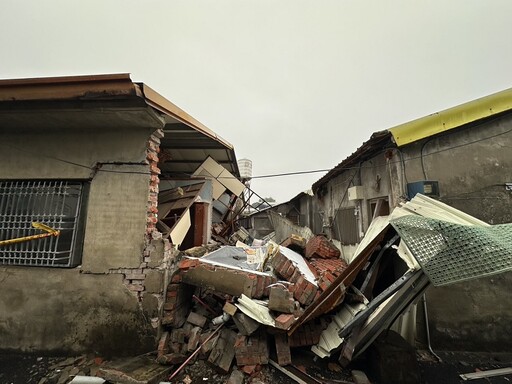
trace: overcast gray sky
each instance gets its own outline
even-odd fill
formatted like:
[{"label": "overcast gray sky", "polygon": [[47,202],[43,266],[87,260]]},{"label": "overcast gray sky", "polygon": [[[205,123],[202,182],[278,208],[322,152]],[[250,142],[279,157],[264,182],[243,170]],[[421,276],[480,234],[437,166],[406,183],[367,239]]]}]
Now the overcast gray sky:
[{"label": "overcast gray sky", "polygon": [[[387,1],[217,0],[213,1],[133,0],[42,1],[2,0],[0,16],[0,78],[11,78],[130,72],[133,80],[146,83],[236,146],[237,157],[252,159],[254,176],[332,168],[353,152],[374,132],[508,88],[512,87],[512,0],[391,0]],[[324,174],[316,173],[308,175],[253,179],[252,187],[260,195],[285,201],[307,189]]]}]

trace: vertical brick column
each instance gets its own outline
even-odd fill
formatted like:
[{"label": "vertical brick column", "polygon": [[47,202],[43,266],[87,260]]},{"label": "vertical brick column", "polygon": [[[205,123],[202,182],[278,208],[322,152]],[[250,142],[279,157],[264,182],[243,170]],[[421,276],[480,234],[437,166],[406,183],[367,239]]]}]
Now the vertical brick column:
[{"label": "vertical brick column", "polygon": [[154,233],[158,238],[156,224],[158,220],[157,216],[158,210],[158,200],[159,184],[160,180],[159,176],[161,172],[158,165],[161,139],[164,135],[163,130],[160,129],[153,132],[149,139],[147,145],[146,158],[149,165],[150,175],[150,180],[147,211],[147,222],[146,233],[149,239],[153,238]]}]

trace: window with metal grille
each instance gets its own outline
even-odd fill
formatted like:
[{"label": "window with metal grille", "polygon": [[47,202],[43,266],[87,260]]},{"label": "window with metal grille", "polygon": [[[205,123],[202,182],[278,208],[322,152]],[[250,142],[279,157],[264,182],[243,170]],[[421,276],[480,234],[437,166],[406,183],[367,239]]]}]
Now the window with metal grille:
[{"label": "window with metal grille", "polygon": [[[83,238],[84,228],[83,222],[84,200],[88,184],[80,181],[28,181],[0,181],[0,264],[7,265],[58,267],[74,267],[81,263],[81,246]],[[43,224],[61,233],[57,236],[48,236],[41,239],[34,236],[45,232],[32,227],[34,222]],[[15,243],[5,244],[5,240],[21,239]]]}]

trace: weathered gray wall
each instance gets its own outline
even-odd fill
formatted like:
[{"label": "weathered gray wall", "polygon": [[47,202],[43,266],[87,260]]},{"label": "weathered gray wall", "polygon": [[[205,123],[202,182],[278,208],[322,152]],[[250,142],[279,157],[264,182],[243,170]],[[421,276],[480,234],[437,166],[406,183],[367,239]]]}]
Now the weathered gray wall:
[{"label": "weathered gray wall", "polygon": [[88,272],[107,272],[111,269],[118,268],[138,268],[141,262],[141,256],[143,251],[146,220],[149,178],[147,166],[137,165],[108,165],[101,168],[106,172],[98,172],[94,177],[91,183],[87,214],[86,229],[84,243],[82,269]]},{"label": "weathered gray wall", "polygon": [[150,129],[111,130],[105,129],[96,130],[75,128],[67,130],[57,129],[34,131],[19,133],[10,131],[1,133],[0,175],[1,179],[23,179],[36,177],[43,179],[59,178],[84,179],[91,177],[93,170],[72,163],[94,168],[97,163],[140,163],[146,160],[146,143],[151,131]]},{"label": "weathered gray wall", "polygon": [[[326,193],[319,201],[320,208],[330,218],[338,208],[360,205],[362,209],[360,217],[363,229],[367,228],[371,220],[369,205],[369,199],[388,197],[391,207],[395,206],[400,198],[406,194],[406,183],[426,179],[439,181],[440,200],[454,207],[492,224],[512,222],[512,192],[505,190],[504,182],[512,182],[512,118],[509,114],[468,127],[464,127],[405,146],[394,152],[393,156],[387,163],[384,152],[377,154],[371,159],[362,163],[352,182],[350,181],[355,169],[345,171],[327,184]],[[461,349],[505,351],[512,349],[512,340],[509,336],[512,330],[512,296],[510,292],[512,272],[440,288],[431,288],[428,292],[428,305],[434,347],[446,349]],[[349,185],[363,185],[365,189],[365,199],[359,202],[340,201]]]},{"label": "weathered gray wall", "polygon": [[123,284],[121,275],[105,275],[83,274],[77,269],[60,269],[4,266],[0,268],[0,280],[2,284],[2,290],[0,294],[0,348],[32,352],[49,351],[55,352],[80,353],[85,350],[96,351],[106,355],[148,350],[154,346],[154,335],[143,316],[133,295]]},{"label": "weathered gray wall", "polygon": [[[512,223],[512,192],[505,190],[504,183],[512,181],[512,118],[509,114],[469,128],[464,128],[410,145],[403,148],[406,175],[409,182],[427,178],[439,181],[440,200],[491,224]],[[500,275],[469,281],[464,283],[430,289],[428,293],[428,305],[434,346],[445,349],[482,349],[506,351],[512,349],[512,298],[510,291],[512,280],[512,272]],[[423,156],[423,169],[420,161]]]},{"label": "weathered gray wall", "polygon": [[[89,179],[91,184],[88,202],[82,266],[72,269],[0,266],[0,279],[2,286],[0,293],[0,349],[16,349],[24,351],[97,351],[101,353],[134,353],[154,348],[156,330],[150,327],[149,320],[142,309],[147,303],[138,301],[137,293],[129,290],[120,272],[125,268],[139,268],[142,261],[149,189],[149,166],[144,164],[146,160],[146,143],[154,127],[137,129],[52,129],[19,133],[11,131],[2,132],[2,147],[0,151],[0,179]],[[157,310],[157,303],[151,307],[152,317]],[[110,269],[117,269],[118,274],[108,274]],[[98,166],[99,170],[87,169]]]}]

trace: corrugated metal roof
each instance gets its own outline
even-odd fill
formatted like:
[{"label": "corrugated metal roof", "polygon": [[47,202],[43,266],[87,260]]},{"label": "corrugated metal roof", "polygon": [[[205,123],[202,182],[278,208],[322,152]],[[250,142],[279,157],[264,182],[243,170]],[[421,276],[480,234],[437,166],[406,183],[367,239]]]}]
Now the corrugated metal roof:
[{"label": "corrugated metal roof", "polygon": [[492,116],[512,109],[512,88],[459,105],[397,126],[389,129],[398,147],[459,127],[466,124]]}]

